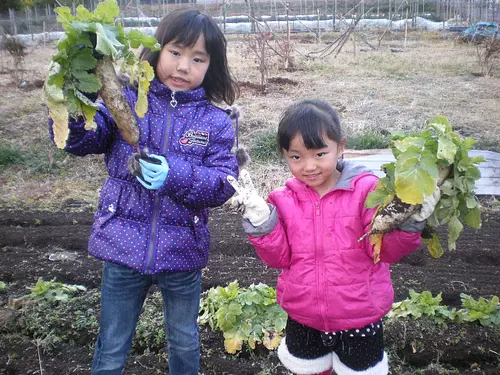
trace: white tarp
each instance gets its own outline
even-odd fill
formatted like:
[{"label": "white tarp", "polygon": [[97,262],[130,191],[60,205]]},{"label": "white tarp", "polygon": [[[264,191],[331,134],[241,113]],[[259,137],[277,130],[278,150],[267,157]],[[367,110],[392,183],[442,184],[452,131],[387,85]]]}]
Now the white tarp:
[{"label": "white tarp", "polygon": [[[380,28],[384,29],[390,27],[391,30],[404,30],[407,26],[411,27],[411,19],[392,21],[385,19],[361,19],[357,26],[358,29],[373,29]],[[306,20],[289,20],[290,28],[294,31],[299,31],[303,32],[312,31],[316,31],[319,25],[321,31],[333,30],[333,19],[314,21]],[[45,33],[18,35],[18,37],[26,46],[47,43],[58,40],[65,32],[47,32]],[[251,22],[242,22],[238,23],[226,23],[225,32],[229,34],[245,34],[250,33],[251,27]],[[447,22],[434,22],[417,16],[416,21],[416,28],[426,30],[439,30],[447,27]],[[287,25],[287,21],[267,21],[261,25],[267,25],[272,31],[281,32],[286,32]],[[351,23],[355,20],[349,20],[341,21],[337,19],[336,24],[337,29],[343,30]],[[144,33],[150,35],[154,35],[156,27],[137,27]],[[126,27],[125,31],[133,29]]]}]

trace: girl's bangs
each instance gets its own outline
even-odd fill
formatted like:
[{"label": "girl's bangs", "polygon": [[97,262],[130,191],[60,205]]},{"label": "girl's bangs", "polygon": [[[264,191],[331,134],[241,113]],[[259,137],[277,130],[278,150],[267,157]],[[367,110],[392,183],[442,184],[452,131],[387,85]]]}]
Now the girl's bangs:
[{"label": "girl's bangs", "polygon": [[203,14],[199,14],[187,22],[184,22],[182,26],[177,28],[173,27],[172,30],[177,29],[178,32],[169,34],[170,39],[165,42],[167,43],[173,41],[187,47],[191,47],[195,45],[202,33],[205,40],[205,47],[208,54],[219,48],[220,40],[219,42],[220,37],[214,29],[213,29]]},{"label": "girl's bangs", "polygon": [[300,133],[303,139],[304,144],[307,149],[318,149],[326,147],[327,145],[324,138],[327,132],[328,119],[323,113],[316,111],[308,111],[298,118],[296,124],[296,133]]},{"label": "girl's bangs", "polygon": [[184,27],[180,28],[178,33],[175,33],[172,37],[168,42],[176,41],[175,43],[188,47],[194,46],[199,38],[199,36],[203,33],[203,29],[200,24],[196,25],[192,21],[191,24]]}]

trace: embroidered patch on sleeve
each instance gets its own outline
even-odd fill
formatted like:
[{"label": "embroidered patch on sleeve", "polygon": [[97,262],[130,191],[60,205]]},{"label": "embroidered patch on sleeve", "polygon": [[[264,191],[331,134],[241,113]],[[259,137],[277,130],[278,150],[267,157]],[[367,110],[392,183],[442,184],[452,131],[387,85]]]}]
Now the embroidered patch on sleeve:
[{"label": "embroidered patch on sleeve", "polygon": [[184,133],[184,134],[179,140],[180,144],[185,146],[194,145],[207,146],[209,142],[209,132],[197,130],[189,130]]}]

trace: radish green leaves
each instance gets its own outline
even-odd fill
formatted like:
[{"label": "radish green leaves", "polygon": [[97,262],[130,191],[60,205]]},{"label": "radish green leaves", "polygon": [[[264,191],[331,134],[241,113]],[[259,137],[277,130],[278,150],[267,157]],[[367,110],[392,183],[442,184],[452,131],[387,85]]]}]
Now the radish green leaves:
[{"label": "radish green leaves", "polygon": [[160,46],[155,38],[144,34],[138,30],[133,30],[126,34],[123,28],[115,21],[119,14],[119,8],[115,0],[106,0],[98,4],[93,13],[80,4],[76,10],[76,14],[72,15],[69,7],[59,7],[54,10],[58,15],[57,19],[66,32],[57,44],[57,52],[53,57],[45,89],[50,115],[54,122],[55,142],[60,147],[64,147],[68,133],[67,125],[69,117],[77,118],[82,115],[85,119],[87,129],[96,127],[93,120],[97,108],[95,103],[87,97],[99,92],[105,84],[95,73],[95,69],[101,59],[107,59],[115,63],[120,62],[120,70],[129,75],[131,83],[137,80],[138,86],[138,97],[135,107],[135,111],[140,118],[147,112],[147,94],[150,82],[154,77],[153,68],[145,61],[140,61],[135,55],[132,49],[143,46],[152,50],[159,50]]},{"label": "radish green leaves", "polygon": [[[456,242],[465,224],[473,228],[479,228],[481,224],[480,206],[474,195],[475,183],[481,176],[476,164],[484,161],[483,157],[470,157],[469,152],[476,141],[468,138],[463,139],[458,133],[454,131],[445,117],[437,116],[429,121],[425,129],[422,133],[406,137],[397,135],[392,137],[392,151],[396,161],[382,166],[387,175],[380,179],[376,189],[367,197],[366,206],[371,208],[379,205],[379,212],[397,197],[404,204],[412,206],[421,204],[425,197],[432,194],[437,184],[440,188],[441,197],[432,216],[426,221],[430,232],[430,238],[423,238],[427,245],[432,256],[439,257],[443,253],[436,230],[439,225],[448,224],[448,248],[453,251],[456,247]],[[372,243],[381,241],[381,236],[373,234]]]}]

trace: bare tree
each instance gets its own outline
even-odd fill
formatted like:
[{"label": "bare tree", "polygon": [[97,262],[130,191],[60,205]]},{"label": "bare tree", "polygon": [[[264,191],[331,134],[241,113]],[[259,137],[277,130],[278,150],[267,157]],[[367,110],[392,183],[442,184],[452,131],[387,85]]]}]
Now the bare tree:
[{"label": "bare tree", "polygon": [[12,70],[12,74],[16,82],[16,84],[22,81],[24,72],[24,61],[27,54],[26,48],[20,40],[16,37],[4,37],[2,43],[2,49],[8,52],[13,60],[14,64],[14,69]]},{"label": "bare tree", "polygon": [[496,38],[493,36],[484,40],[479,43],[476,43],[476,52],[478,63],[480,67],[482,75],[487,77],[492,76],[495,69],[499,67],[500,57],[500,39]]}]

